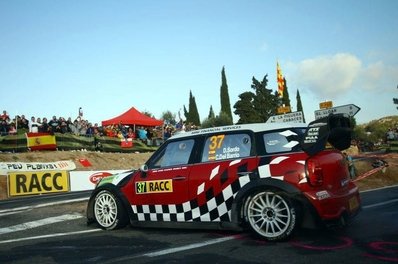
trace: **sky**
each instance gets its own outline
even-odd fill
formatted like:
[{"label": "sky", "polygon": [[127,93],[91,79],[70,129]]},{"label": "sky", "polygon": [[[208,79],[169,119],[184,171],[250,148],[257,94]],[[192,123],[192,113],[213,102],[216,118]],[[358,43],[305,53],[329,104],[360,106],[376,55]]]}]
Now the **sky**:
[{"label": "sky", "polygon": [[[77,117],[79,107],[83,108],[84,118],[93,123],[112,118],[134,107],[142,112],[149,112],[159,119],[165,111],[170,111],[177,116],[184,106],[188,109],[190,90],[195,98],[201,121],[207,117],[211,106],[217,115],[220,110],[221,69],[225,67],[229,95],[232,109],[240,94],[251,90],[252,78],[262,80],[267,75],[269,89],[277,90],[276,65],[278,61],[286,81],[293,111],[297,111],[296,92],[300,93],[306,121],[312,121],[321,102],[332,101],[333,107],[354,104],[362,109],[355,115],[358,125],[386,116],[397,115],[398,110],[392,99],[398,96],[398,1],[392,0],[304,0],[298,1],[238,0],[158,0],[146,1],[124,0],[107,1],[99,0],[0,0],[0,111],[5,110],[12,116],[23,114],[27,117]],[[240,118],[234,115],[235,122]]]}]

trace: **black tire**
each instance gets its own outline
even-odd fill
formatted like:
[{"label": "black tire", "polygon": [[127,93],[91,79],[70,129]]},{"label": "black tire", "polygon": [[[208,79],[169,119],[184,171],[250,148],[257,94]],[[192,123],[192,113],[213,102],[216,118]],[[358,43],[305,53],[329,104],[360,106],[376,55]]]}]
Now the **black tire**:
[{"label": "black tire", "polygon": [[116,197],[113,193],[107,190],[102,190],[96,195],[93,207],[95,220],[99,224],[101,228],[108,230],[118,229],[126,226],[128,222],[128,218],[126,212],[121,203],[120,199]]},{"label": "black tire", "polygon": [[266,239],[271,241],[284,240],[291,236],[297,224],[297,220],[296,209],[293,204],[285,195],[276,193],[273,191],[268,190],[258,192],[248,198],[245,209],[247,220],[252,230],[258,235]]}]

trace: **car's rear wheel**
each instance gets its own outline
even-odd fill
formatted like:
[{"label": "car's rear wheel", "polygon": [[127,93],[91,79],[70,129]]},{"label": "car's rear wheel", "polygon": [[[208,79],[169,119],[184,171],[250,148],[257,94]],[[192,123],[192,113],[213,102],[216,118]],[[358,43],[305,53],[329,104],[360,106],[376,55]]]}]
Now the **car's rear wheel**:
[{"label": "car's rear wheel", "polygon": [[296,226],[297,218],[295,209],[292,202],[283,194],[278,194],[273,191],[259,191],[249,198],[246,208],[246,215],[251,228],[260,236],[269,240],[282,240],[288,238],[293,232]]},{"label": "car's rear wheel", "polygon": [[102,190],[96,195],[94,205],[94,215],[97,222],[102,228],[109,230],[120,228],[126,226],[128,221],[126,213],[122,205],[120,200],[114,194],[107,190]]}]

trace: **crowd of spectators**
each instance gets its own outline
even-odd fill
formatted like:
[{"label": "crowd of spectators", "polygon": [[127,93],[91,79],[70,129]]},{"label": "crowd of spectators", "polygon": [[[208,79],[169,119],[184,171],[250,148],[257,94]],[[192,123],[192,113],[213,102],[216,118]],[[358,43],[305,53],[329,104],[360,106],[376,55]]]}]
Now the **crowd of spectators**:
[{"label": "crowd of spectators", "polygon": [[82,114],[72,121],[71,117],[67,118],[54,116],[49,120],[45,117],[42,118],[33,116],[29,120],[23,115],[18,115],[12,119],[5,109],[0,116],[0,136],[13,135],[17,134],[19,130],[23,133],[28,132],[35,133],[39,132],[56,133],[64,134],[68,133],[81,136],[103,136],[118,137],[122,139],[140,139],[144,141],[150,140],[153,138],[162,138],[162,130],[161,128],[126,126],[120,123],[103,127],[98,125],[98,123],[93,124],[87,120],[84,119]]},{"label": "crowd of spectators", "polygon": [[123,139],[138,139],[148,143],[153,139],[167,139],[176,133],[198,129],[194,124],[187,124],[181,120],[174,125],[166,124],[162,127],[127,126],[120,123],[106,126],[101,126],[94,122],[94,124],[83,118],[83,113],[79,111],[79,116],[72,121],[71,117],[67,118],[54,116],[49,120],[45,117],[42,118],[33,116],[28,120],[24,115],[18,115],[11,119],[11,118],[5,109],[0,116],[0,136],[12,135],[29,132],[33,133],[42,132],[51,133],[72,134],[80,136],[102,136],[117,137]]}]

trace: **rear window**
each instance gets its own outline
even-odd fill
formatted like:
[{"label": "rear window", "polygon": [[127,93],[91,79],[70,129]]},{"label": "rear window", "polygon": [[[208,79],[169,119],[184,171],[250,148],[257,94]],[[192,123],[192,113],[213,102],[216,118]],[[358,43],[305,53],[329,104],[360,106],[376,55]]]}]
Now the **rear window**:
[{"label": "rear window", "polygon": [[300,137],[304,134],[305,129],[296,129],[294,130],[290,130],[276,131],[270,132],[263,134],[263,138],[264,146],[266,153],[275,153],[286,152],[299,151],[301,150],[299,142],[300,142]]},{"label": "rear window", "polygon": [[204,162],[209,161],[230,159],[241,158],[250,156],[252,143],[249,135],[245,133],[240,134],[226,134],[214,135],[206,139],[206,142],[205,142],[201,161]]}]

